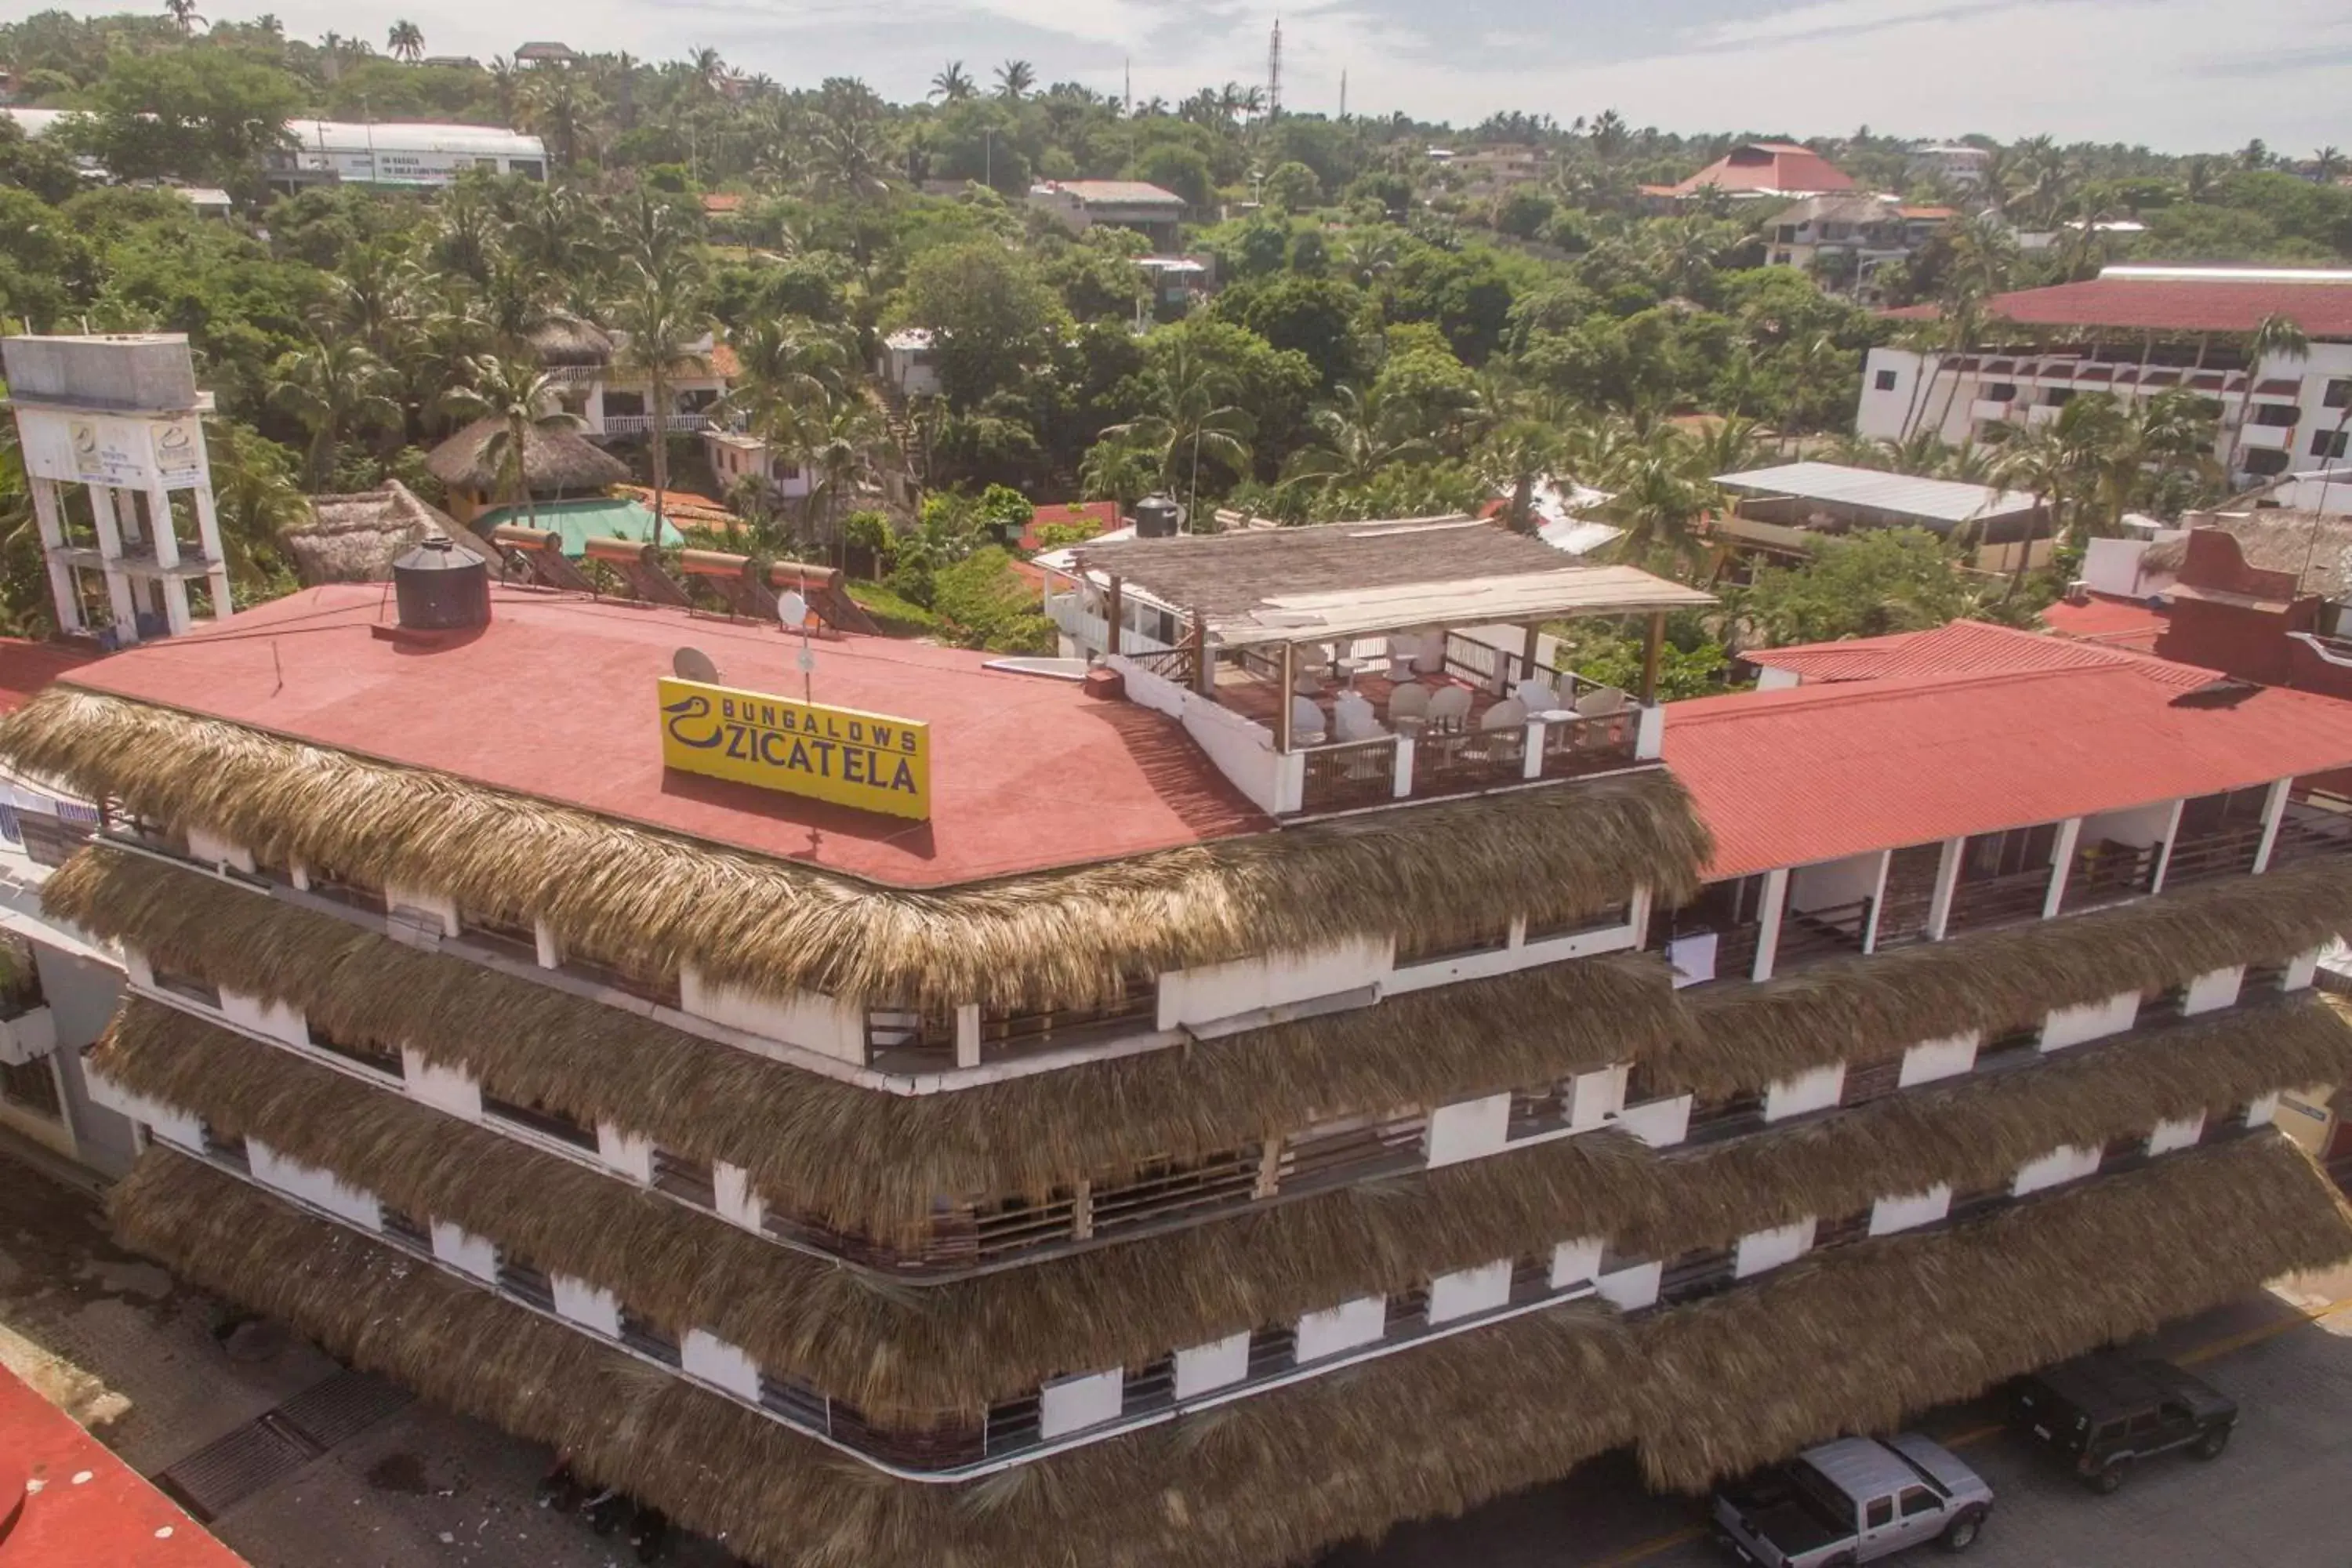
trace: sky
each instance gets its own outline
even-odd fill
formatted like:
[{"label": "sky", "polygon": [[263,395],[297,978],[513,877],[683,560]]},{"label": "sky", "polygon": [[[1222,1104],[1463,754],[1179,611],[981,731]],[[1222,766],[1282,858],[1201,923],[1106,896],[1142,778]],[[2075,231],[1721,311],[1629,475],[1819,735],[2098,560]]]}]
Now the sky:
[{"label": "sky", "polygon": [[[2352,5],[2337,0],[1301,0],[1283,10],[1285,105],[1336,112],[1344,70],[1349,110],[1475,123],[1498,109],[1550,114],[1564,122],[1612,107],[1633,123],[1684,132],[1878,132],[1942,138],[1967,132],[2137,143],[2173,153],[2234,150],[2256,136],[2295,156],[2330,143],[2352,149]],[[1041,82],[1073,80],[1115,93],[1130,68],[1136,98],[1180,99],[1205,83],[1263,83],[1274,10],[1265,0],[509,0],[491,7],[454,0],[277,0],[272,7],[296,36],[354,30],[360,13],[415,20],[433,51],[491,58],[531,38],[556,38],[585,52],[623,49],[656,61],[712,46],[734,67],[798,86],[835,74],[856,75],[896,100],[918,97],[944,61],[957,58],[983,83],[1006,58],[1031,60]]]}]

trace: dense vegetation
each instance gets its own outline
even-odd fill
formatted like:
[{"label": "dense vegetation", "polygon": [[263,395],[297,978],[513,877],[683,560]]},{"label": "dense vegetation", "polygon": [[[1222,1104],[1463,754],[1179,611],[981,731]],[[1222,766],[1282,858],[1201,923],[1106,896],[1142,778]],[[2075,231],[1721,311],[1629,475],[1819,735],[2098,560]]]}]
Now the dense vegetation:
[{"label": "dense vegetation", "polygon": [[[715,331],[744,363],[732,409],[817,477],[806,502],[730,496],[769,549],[835,549],[856,521],[898,565],[910,614],[993,535],[964,500],[877,522],[863,515],[887,467],[940,492],[1135,498],[1153,489],[1293,521],[1459,510],[1501,496],[1518,519],[1546,474],[1609,489],[1630,552],[1691,573],[1705,565],[1689,531],[1713,498],[1707,478],[1836,431],[1855,405],[1862,354],[1893,326],[1796,268],[1761,267],[1764,214],[1726,203],[1654,216],[1639,187],[1685,176],[1742,139],[1502,114],[1468,132],[1407,121],[1269,117],[1242,87],[1133,105],[1008,60],[985,81],[950,62],[924,103],[894,106],[851,79],[796,89],[731,70],[711,50],[657,65],[608,54],[551,68],[435,59],[412,23],[393,23],[381,55],[362,39],[290,39],[270,16],[209,26],[178,0],[155,17],[40,14],[0,28],[16,102],[78,112],[38,140],[0,123],[0,319],[38,329],[184,331],[220,405],[213,440],[226,519],[261,585],[276,582],[275,531],[300,515],[300,492],[360,489],[392,475],[431,496],[421,453],[467,416],[541,407],[531,343],[547,323],[574,317],[625,331],[641,364],[674,363]],[[1958,315],[1998,289],[2086,273],[2112,255],[2299,259],[2352,257],[2352,202],[2333,152],[2291,171],[2260,146],[2209,160],[2034,141],[1998,150],[1986,200],[1882,286]],[[475,175],[436,195],[339,186],[273,197],[263,167],[289,116],[511,123],[543,137],[555,164],[548,183]],[[1864,460],[2032,480],[2092,531],[2135,505],[2174,510],[2210,481],[2179,421],[2153,429],[2112,409],[2025,453],[1862,452]],[[1222,288],[1191,312],[1154,306],[1126,232],[1072,235],[1021,200],[1034,178],[1148,179],[1190,203],[1189,250],[1213,258]],[[927,326],[944,345],[944,395],[889,410],[866,375],[882,333]],[[1867,133],[1815,144],[1869,186],[1962,202],[1907,174],[1908,143]],[[1507,191],[1481,191],[1429,150],[1517,143],[1542,153],[1545,177]],[[20,489],[0,467],[12,618],[37,619]],[[684,447],[626,455],[658,486],[715,487]],[[205,219],[156,181],[220,184],[238,200],[233,220]],[[2028,252],[2011,236],[2039,226],[2071,237]],[[2128,213],[2147,232],[2123,240],[2092,221]],[[717,192],[741,199],[714,220],[699,198]]]}]

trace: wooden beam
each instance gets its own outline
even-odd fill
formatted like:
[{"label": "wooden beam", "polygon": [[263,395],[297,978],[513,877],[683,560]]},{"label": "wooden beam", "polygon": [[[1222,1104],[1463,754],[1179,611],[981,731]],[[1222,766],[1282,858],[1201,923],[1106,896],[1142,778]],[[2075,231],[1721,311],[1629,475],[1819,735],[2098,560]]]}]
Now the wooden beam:
[{"label": "wooden beam", "polygon": [[1665,612],[1654,610],[1649,618],[1644,650],[1639,700],[1643,707],[1655,705],[1664,628]]},{"label": "wooden beam", "polygon": [[1106,599],[1107,643],[1106,657],[1123,652],[1122,619],[1123,616],[1123,581],[1118,575],[1114,574],[1109,577]]},{"label": "wooden beam", "polygon": [[1275,731],[1277,753],[1288,753],[1292,748],[1292,702],[1296,676],[1296,644],[1281,644],[1280,679]]},{"label": "wooden beam", "polygon": [[[1540,623],[1531,623],[1525,631],[1520,679],[1534,679],[1534,672],[1538,666]],[[1509,695],[1509,686],[1507,682],[1504,695]]]}]

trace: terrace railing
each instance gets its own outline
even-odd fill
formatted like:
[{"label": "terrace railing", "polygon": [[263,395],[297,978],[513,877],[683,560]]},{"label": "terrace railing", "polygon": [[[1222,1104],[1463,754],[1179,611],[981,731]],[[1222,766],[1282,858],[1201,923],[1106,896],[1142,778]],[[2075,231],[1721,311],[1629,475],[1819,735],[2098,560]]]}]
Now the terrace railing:
[{"label": "terrace railing", "polygon": [[2194,837],[2185,836],[2176,841],[2165,870],[2165,886],[2169,889],[2222,878],[2250,874],[2265,832],[2263,823],[2255,823]]},{"label": "terrace railing", "polygon": [[2078,849],[2071,864],[2062,902],[2062,910],[2072,912],[2129,900],[2150,893],[2164,847],[2161,844],[2140,847],[2103,840]]},{"label": "terrace railing", "polygon": [[1415,795],[1447,793],[1518,781],[1526,775],[1527,728],[1516,725],[1504,730],[1424,732],[1415,739],[1411,788]]},{"label": "terrace railing", "polygon": [[1396,737],[1384,736],[1318,747],[1305,751],[1301,810],[1308,813],[1346,810],[1383,804],[1395,798]]},{"label": "terrace railing", "polygon": [[1796,963],[1863,952],[1870,925],[1873,900],[1866,898],[1851,902],[1805,910],[1790,909],[1784,915],[1776,949],[1775,971],[1783,971]]},{"label": "terrace railing", "polygon": [[2321,856],[2352,852],[2352,799],[2321,792],[2311,792],[2308,795],[2289,801],[2267,868],[2273,868]]},{"label": "terrace railing", "polygon": [[[655,416],[650,415],[608,415],[602,420],[602,433],[607,437],[646,435],[651,434],[655,427]],[[662,427],[672,432],[698,432],[710,427],[713,422],[710,416],[704,412],[681,412],[661,416]]]},{"label": "terrace railing", "polygon": [[2045,907],[2052,871],[2047,866],[1999,876],[1962,879],[1955,886],[1946,928],[1948,934],[2039,918]]}]

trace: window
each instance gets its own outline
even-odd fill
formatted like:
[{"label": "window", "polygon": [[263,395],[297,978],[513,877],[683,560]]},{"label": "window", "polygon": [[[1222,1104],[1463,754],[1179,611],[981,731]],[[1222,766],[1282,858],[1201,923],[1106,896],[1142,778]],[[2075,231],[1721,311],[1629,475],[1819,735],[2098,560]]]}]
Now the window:
[{"label": "window", "polygon": [[341,1037],[314,1023],[308,1023],[308,1035],[312,1047],[380,1074],[397,1079],[404,1077],[404,1066],[401,1052],[374,1042]]},{"label": "window", "polygon": [[209,1121],[199,1121],[201,1147],[205,1154],[220,1163],[250,1173],[250,1163],[246,1139],[242,1136],[224,1134],[216,1130]]},{"label": "window", "polygon": [[179,996],[216,1011],[221,1008],[221,997],[217,988],[191,974],[157,964],[152,967],[152,981],[156,989]]},{"label": "window", "polygon": [[984,1452],[991,1456],[1034,1446],[1041,1440],[1042,1401],[1036,1394],[991,1406],[987,1412],[984,1436]]},{"label": "window", "polygon": [[1817,1225],[1813,1246],[1814,1251],[1840,1247],[1868,1239],[1873,1215],[1871,1210],[1864,1209],[1841,1218],[1822,1222]]},{"label": "window", "polygon": [[1247,1347],[1247,1376],[1253,1378],[1268,1375],[1295,1366],[1297,1336],[1294,1325],[1262,1327],[1251,1334]]},{"label": "window", "polygon": [[599,1147],[595,1130],[573,1121],[538,1103],[520,1103],[498,1099],[485,1093],[481,1101],[485,1111],[514,1125],[592,1152]]},{"label": "window", "polygon": [[2136,1414],[2130,1417],[2127,1426],[2127,1432],[2134,1436],[2154,1434],[2162,1425],[2162,1413],[2158,1410],[2149,1410]]},{"label": "window", "polygon": [[554,1303],[551,1284],[545,1273],[529,1261],[501,1246],[495,1249],[494,1279],[497,1284],[510,1294],[545,1311],[553,1312]]},{"label": "window", "polygon": [[1764,1094],[1751,1091],[1719,1097],[1695,1098],[1689,1115],[1686,1137],[1693,1142],[1706,1138],[1732,1137],[1764,1126]]},{"label": "window", "polygon": [[1910,1487],[1899,1495],[1899,1510],[1906,1519],[1940,1511],[1941,1500],[1925,1487]]},{"label": "window", "polygon": [[1387,1298],[1385,1304],[1384,1335],[1391,1337],[1412,1332],[1426,1327],[1428,1320],[1429,1292],[1424,1284]]},{"label": "window", "polygon": [[619,1313],[620,1339],[624,1344],[644,1355],[675,1368],[682,1363],[677,1342],[643,1316],[625,1308]]},{"label": "window", "polygon": [[667,1194],[705,1209],[716,1209],[715,1181],[713,1170],[709,1164],[656,1148],[652,1158],[653,1186]]},{"label": "window", "polygon": [[2326,408],[2340,409],[2352,405],[2352,380],[2343,379],[2335,379],[2328,382],[2324,394],[2323,404]]},{"label": "window", "polygon": [[2252,422],[2256,425],[2273,427],[2292,427],[2299,422],[2300,411],[2296,405],[2263,403],[2256,405]]},{"label": "window", "polygon": [[415,1251],[429,1255],[433,1251],[429,1228],[404,1211],[386,1204],[379,1204],[379,1214],[382,1231],[388,1240]]},{"label": "window", "polygon": [[2077,389],[2071,387],[2048,388],[2044,393],[2042,402],[2050,407],[2062,407],[2074,400],[2077,395]]},{"label": "window", "polygon": [[2006,1203],[2010,1197],[2010,1185],[2005,1182],[1954,1194],[1946,1215],[1948,1221],[1956,1223],[1979,1216]]},{"label": "window", "polygon": [[1696,1249],[1667,1262],[1662,1271],[1659,1294],[1662,1300],[1672,1303],[1692,1300],[1728,1289],[1735,1282],[1735,1266],[1732,1249],[1724,1247]]},{"label": "window", "polygon": [[1121,1392],[1121,1414],[1130,1415],[1168,1408],[1174,1404],[1175,1361],[1172,1352],[1125,1370]]},{"label": "window", "polygon": [[2271,476],[2285,472],[2291,463],[2291,455],[2287,450],[2273,448],[2254,448],[2243,453],[2242,460],[2245,471],[2254,474]]},{"label": "window", "polygon": [[1531,1301],[1551,1294],[1549,1257],[1543,1254],[1522,1255],[1515,1260],[1509,1285],[1508,1301],[1516,1304]]},{"label": "window", "polygon": [[1892,370],[1882,370],[1875,373],[1874,386],[1876,390],[1882,392],[1891,392],[1896,389],[1899,378],[1897,373]]},{"label": "window", "polygon": [[[760,1397],[762,1407],[798,1424],[823,1431],[828,1427],[827,1405],[824,1397],[799,1380],[761,1371],[759,1378]],[[992,1429],[995,1413],[991,1411]],[[1031,1400],[1033,1417],[1035,1402]]]},{"label": "window", "polygon": [[1892,1522],[1894,1515],[1894,1500],[1890,1498],[1881,1498],[1871,1501],[1867,1504],[1864,1517],[1865,1528],[1874,1529],[1884,1528]]},{"label": "window", "polygon": [[2042,1026],[2040,1020],[2011,1029],[1983,1042],[1977,1050],[1974,1060],[1974,1071],[1981,1072],[1994,1066],[2004,1066],[2032,1054],[2038,1049]]},{"label": "window", "polygon": [[44,1055],[20,1065],[0,1064],[0,1102],[48,1121],[62,1121],[63,1114],[51,1060]]},{"label": "window", "polygon": [[2183,1016],[2187,992],[2186,985],[2177,984],[2169,987],[2154,989],[2143,994],[2136,1016],[2136,1026],[2142,1028],[2156,1027],[2179,1020]]},{"label": "window", "polygon": [[2325,458],[2341,458],[2347,455],[2347,442],[2352,442],[2352,430],[2315,430],[2309,447],[2310,456]]},{"label": "window", "polygon": [[1849,1065],[1845,1070],[1840,1104],[1846,1107],[1859,1106],[1894,1094],[1899,1088],[1904,1060],[1897,1057],[1885,1061],[1861,1066]]},{"label": "window", "polygon": [[2018,388],[2014,383],[1997,383],[1986,387],[1982,395],[1987,401],[2011,402],[2017,398]]}]

